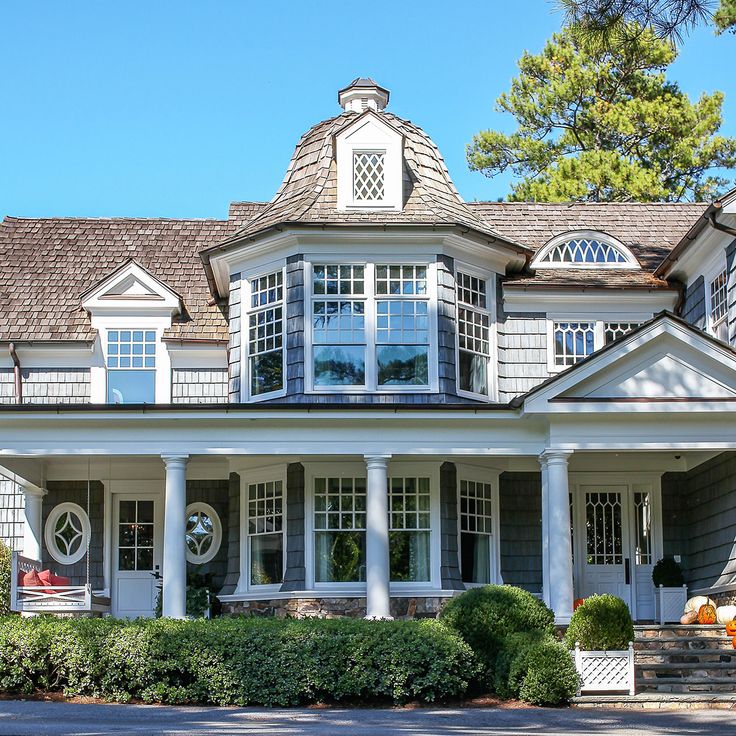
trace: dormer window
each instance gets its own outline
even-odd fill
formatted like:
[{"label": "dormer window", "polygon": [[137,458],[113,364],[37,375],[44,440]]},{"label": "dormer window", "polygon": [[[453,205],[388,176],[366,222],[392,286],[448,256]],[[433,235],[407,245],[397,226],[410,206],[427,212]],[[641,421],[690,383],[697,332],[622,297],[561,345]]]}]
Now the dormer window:
[{"label": "dormer window", "polygon": [[556,268],[603,268],[632,269],[639,268],[639,264],[629,249],[617,240],[604,233],[592,231],[577,231],[555,237],[539,250],[531,264],[533,269]]},{"label": "dormer window", "polygon": [[114,404],[138,404],[155,402],[156,351],[157,339],[155,330],[125,329],[107,331],[107,402]]},{"label": "dormer window", "polygon": [[354,198],[355,202],[378,203],[383,202],[385,195],[385,151],[355,151],[353,157],[353,180]]}]

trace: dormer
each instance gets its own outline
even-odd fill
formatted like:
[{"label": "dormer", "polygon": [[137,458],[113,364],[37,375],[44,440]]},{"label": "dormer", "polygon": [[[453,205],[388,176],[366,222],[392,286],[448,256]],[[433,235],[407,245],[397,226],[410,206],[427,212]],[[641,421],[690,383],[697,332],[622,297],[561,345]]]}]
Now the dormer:
[{"label": "dormer", "polygon": [[403,134],[379,114],[388,100],[388,92],[374,83],[371,87],[362,86],[357,83],[369,81],[360,79],[339,93],[339,100],[346,111],[360,111],[357,117],[352,120],[335,135],[335,143],[337,174],[337,209],[343,211],[402,211]]}]

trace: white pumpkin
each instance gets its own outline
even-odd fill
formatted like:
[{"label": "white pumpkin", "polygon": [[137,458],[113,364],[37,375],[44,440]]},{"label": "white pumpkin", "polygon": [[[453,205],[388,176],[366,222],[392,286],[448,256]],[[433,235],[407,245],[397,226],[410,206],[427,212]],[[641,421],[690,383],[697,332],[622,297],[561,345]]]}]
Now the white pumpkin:
[{"label": "white pumpkin", "polygon": [[725,624],[735,619],[736,619],[736,605],[726,605],[717,607],[716,611],[717,621],[720,624]]},{"label": "white pumpkin", "polygon": [[701,606],[708,604],[715,606],[715,604],[713,600],[705,596],[696,596],[689,599],[685,604],[684,613],[690,613],[694,612],[697,614]]}]

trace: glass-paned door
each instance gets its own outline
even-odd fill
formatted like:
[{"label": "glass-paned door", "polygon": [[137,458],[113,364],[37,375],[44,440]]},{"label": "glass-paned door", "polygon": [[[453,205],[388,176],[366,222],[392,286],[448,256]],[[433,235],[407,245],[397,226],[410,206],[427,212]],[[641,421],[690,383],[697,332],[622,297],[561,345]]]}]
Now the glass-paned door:
[{"label": "glass-paned door", "polygon": [[161,568],[161,527],[160,510],[161,502],[158,496],[149,496],[115,495],[113,528],[114,542],[113,563],[114,567],[113,608],[115,616],[131,618],[142,616],[152,616],[154,612],[159,581],[156,575]]}]

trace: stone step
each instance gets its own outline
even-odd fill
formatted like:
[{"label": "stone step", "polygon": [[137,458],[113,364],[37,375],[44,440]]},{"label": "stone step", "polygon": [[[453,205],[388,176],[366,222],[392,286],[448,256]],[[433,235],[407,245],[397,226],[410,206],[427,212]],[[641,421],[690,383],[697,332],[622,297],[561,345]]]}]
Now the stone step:
[{"label": "stone step", "polygon": [[661,710],[688,709],[702,709],[711,708],[736,710],[736,694],[722,693],[673,693],[641,692],[633,696],[623,695],[585,695],[572,698],[571,706],[578,708],[601,708]]},{"label": "stone step", "polygon": [[734,694],[736,690],[736,678],[717,678],[707,677],[705,678],[673,678],[637,679],[636,686],[637,692],[676,693],[727,693]]},{"label": "stone step", "polygon": [[714,624],[712,625],[668,625],[634,626],[635,642],[654,639],[665,640],[674,638],[691,637],[703,638],[714,637],[725,637],[725,626],[722,624]]},{"label": "stone step", "polygon": [[709,649],[729,649],[734,651],[734,649],[731,637],[723,636],[696,637],[690,636],[676,637],[668,639],[652,639],[638,640],[634,642],[634,647],[635,651],[644,651],[657,650],[666,651],[670,649],[686,648],[698,650]]},{"label": "stone step", "polygon": [[703,676],[720,673],[730,676],[731,671],[736,674],[736,662],[684,662],[682,663],[659,663],[639,664],[635,665],[636,673],[646,677],[648,673],[656,673],[657,677],[660,673],[668,675],[672,672],[672,676],[688,676],[689,673],[696,672],[703,672]]},{"label": "stone step", "polygon": [[684,662],[732,662],[736,665],[736,650],[732,649],[727,650],[715,648],[707,649],[675,648],[671,649],[660,649],[642,650],[635,652],[635,664],[642,665],[654,663],[673,664]]}]

